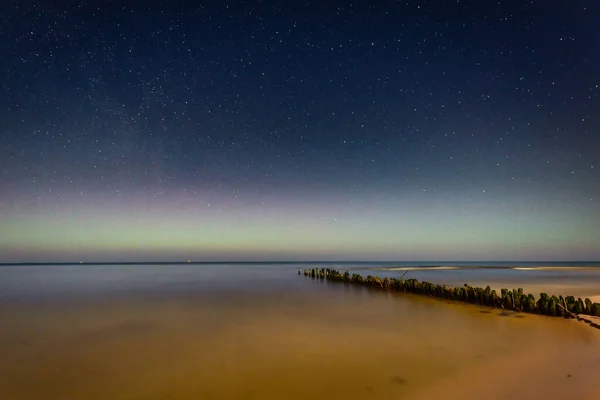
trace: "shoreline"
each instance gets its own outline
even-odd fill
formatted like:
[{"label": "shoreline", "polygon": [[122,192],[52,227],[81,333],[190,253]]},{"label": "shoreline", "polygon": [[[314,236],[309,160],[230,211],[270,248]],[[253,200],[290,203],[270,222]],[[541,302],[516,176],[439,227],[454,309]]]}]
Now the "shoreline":
[{"label": "shoreline", "polygon": [[[368,275],[365,279],[359,274],[351,274],[347,271],[343,274],[336,270],[325,268],[304,269],[303,275],[315,279],[324,279],[372,287],[387,291],[392,291],[423,295],[435,298],[473,304],[488,307],[520,312],[556,317],[573,318],[586,323],[595,328],[600,329],[600,302],[593,301],[588,297],[584,299],[570,295],[548,295],[545,291],[539,293],[539,300],[532,293],[525,293],[524,288],[512,289],[500,288],[500,296],[496,289],[492,289],[489,285],[484,288],[468,285],[452,287],[414,279],[402,279],[406,273],[398,279]],[[600,296],[591,296],[595,300],[599,300]],[[302,271],[298,269],[298,275],[302,275]]]}]

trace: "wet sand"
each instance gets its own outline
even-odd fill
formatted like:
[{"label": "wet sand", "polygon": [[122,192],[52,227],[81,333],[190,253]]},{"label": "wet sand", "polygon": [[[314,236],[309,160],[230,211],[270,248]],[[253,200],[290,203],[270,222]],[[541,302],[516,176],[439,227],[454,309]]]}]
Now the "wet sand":
[{"label": "wet sand", "polygon": [[3,350],[0,360],[0,398],[13,400],[54,399],[68,400],[91,399],[172,399],[428,399],[442,397],[448,399],[504,399],[514,395],[524,398],[600,399],[600,332],[571,320],[500,312],[469,305],[452,304],[419,296],[388,293],[336,283],[321,283],[297,278],[311,290],[286,292],[284,288],[270,293],[229,291],[143,296],[119,296],[74,300],[32,301],[11,300],[0,303],[0,346]]}]

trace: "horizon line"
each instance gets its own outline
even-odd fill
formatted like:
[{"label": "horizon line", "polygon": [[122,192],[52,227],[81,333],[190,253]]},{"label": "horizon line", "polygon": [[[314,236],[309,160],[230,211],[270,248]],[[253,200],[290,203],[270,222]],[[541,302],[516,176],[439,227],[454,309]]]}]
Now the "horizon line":
[{"label": "horizon line", "polygon": [[299,261],[297,260],[245,261],[207,261],[178,260],[174,261],[88,261],[44,262],[0,262],[0,266],[48,266],[71,265],[184,265],[188,264],[192,265],[221,264],[315,264],[317,263],[324,264],[347,263],[345,264],[360,263],[420,263],[427,267],[431,264],[436,264],[430,266],[440,266],[438,264],[445,263],[449,264],[466,263],[470,264],[475,263],[492,263],[497,264],[504,263],[506,264],[515,263],[590,263],[595,264],[600,262],[587,260],[583,261],[571,260],[567,261],[537,260],[503,260],[499,261],[481,260],[468,261],[466,260],[433,260],[427,261],[405,260],[316,260]]}]

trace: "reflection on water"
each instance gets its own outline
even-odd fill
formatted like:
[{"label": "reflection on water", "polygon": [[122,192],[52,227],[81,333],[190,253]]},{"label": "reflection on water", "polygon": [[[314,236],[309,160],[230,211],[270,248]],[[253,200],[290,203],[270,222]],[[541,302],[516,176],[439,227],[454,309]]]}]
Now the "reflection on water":
[{"label": "reflection on water", "polygon": [[[484,314],[478,307],[445,303],[423,297],[379,292],[360,287],[297,277],[294,266],[276,268],[269,266],[223,266],[204,269],[155,267],[102,268],[82,272],[74,267],[51,267],[34,284],[23,279],[40,271],[14,272],[10,278],[0,272],[2,299],[0,306],[0,348],[0,399],[9,399],[282,399],[399,399],[423,395],[423,391],[457,382],[483,368],[489,377],[518,374],[533,376],[537,371],[520,371],[513,358],[544,364],[544,357],[556,352],[561,359],[557,375],[573,374],[561,384],[571,390],[582,385],[577,376],[584,376],[583,365],[600,362],[597,332],[573,321],[511,314],[501,317],[496,310]],[[513,363],[510,370],[497,370],[503,359]],[[445,398],[471,398],[465,393],[456,397],[447,392]],[[545,373],[551,373],[553,368],[544,366]]]}]

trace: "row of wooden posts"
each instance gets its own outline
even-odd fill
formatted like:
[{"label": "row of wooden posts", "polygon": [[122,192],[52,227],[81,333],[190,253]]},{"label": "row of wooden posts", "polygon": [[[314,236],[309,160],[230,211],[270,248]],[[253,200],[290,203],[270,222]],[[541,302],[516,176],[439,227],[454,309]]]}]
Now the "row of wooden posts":
[{"label": "row of wooden posts", "polygon": [[[586,315],[600,317],[600,303],[593,303],[587,298],[583,300],[572,296],[551,296],[542,292],[537,300],[532,294],[525,294],[522,288],[512,290],[502,289],[500,294],[488,286],[484,288],[475,287],[466,284],[462,287],[451,287],[413,279],[382,278],[369,275],[365,278],[358,274],[351,274],[347,271],[343,273],[333,269],[325,268],[304,269],[303,275],[317,279],[325,279],[369,286],[385,290],[419,294],[445,299],[516,311],[552,316],[583,319],[592,326],[600,329],[600,325],[580,317],[580,315]],[[301,275],[302,271],[298,269],[298,275]]]}]

